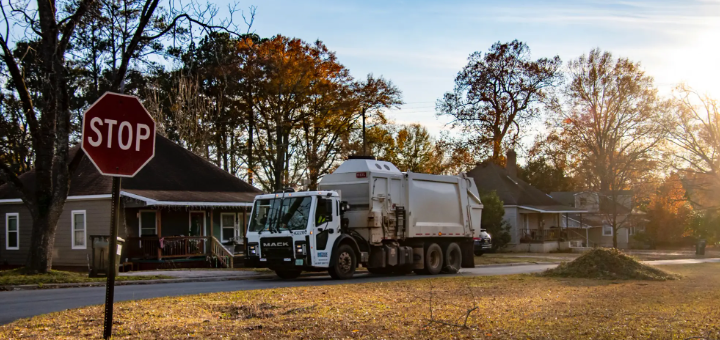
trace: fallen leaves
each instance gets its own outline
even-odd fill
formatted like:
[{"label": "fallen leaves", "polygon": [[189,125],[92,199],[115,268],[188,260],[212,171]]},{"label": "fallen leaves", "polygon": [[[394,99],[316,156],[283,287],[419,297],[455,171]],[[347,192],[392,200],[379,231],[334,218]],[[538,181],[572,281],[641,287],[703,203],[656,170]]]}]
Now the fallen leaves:
[{"label": "fallen leaves", "polygon": [[[716,306],[720,305],[720,264],[703,264],[670,268],[686,276],[683,280],[655,282],[621,281],[616,284],[588,279],[548,278],[525,275],[490,277],[460,277],[389,282],[324,286],[245,291],[123,302],[116,304],[114,339],[161,338],[244,338],[263,339],[296,338],[410,338],[433,339],[459,338],[544,339],[688,338],[694,336],[720,339],[720,311]],[[25,319],[0,327],[0,338],[99,338],[102,334],[102,306],[94,306]],[[432,290],[433,320],[441,321],[430,323],[429,297]],[[467,315],[467,328],[456,327],[463,324]],[[478,309],[468,314],[475,305]]]}]

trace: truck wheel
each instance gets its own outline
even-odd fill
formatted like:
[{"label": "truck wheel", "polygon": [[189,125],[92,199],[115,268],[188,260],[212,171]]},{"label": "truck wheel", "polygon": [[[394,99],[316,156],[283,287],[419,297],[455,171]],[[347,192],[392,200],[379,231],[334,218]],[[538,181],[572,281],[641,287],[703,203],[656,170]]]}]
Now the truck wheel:
[{"label": "truck wheel", "polygon": [[356,268],[357,262],[356,256],[354,250],[348,244],[343,244],[336,249],[333,253],[332,266],[328,269],[330,276],[334,279],[349,279],[353,277]]},{"label": "truck wheel", "polygon": [[441,247],[435,243],[431,243],[426,250],[424,261],[424,269],[416,270],[416,274],[431,275],[435,275],[441,272],[444,265],[443,257],[443,253]]},{"label": "truck wheel", "polygon": [[288,270],[275,270],[277,276],[283,279],[294,279],[299,277],[301,273],[301,270],[296,270],[290,269]]},{"label": "truck wheel", "polygon": [[457,273],[461,267],[462,263],[462,254],[460,246],[456,243],[450,243],[445,250],[445,264],[443,270],[444,273],[448,273],[453,274]]}]

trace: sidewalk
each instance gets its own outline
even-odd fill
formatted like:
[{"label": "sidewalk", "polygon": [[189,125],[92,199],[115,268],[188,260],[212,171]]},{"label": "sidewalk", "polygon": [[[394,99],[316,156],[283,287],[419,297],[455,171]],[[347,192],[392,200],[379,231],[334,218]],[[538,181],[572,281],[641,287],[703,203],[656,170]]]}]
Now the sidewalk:
[{"label": "sidewalk", "polygon": [[[275,277],[274,273],[265,273],[253,271],[239,270],[162,270],[158,271],[141,271],[125,273],[120,273],[119,276],[130,276],[159,275],[174,277],[170,279],[116,281],[115,286],[128,285],[141,285],[169,283],[203,282],[222,281],[245,280],[267,278]],[[0,291],[7,290],[24,290],[47,289],[64,288],[87,287],[105,287],[106,281],[100,282],[66,283],[48,283],[40,285],[36,284],[4,286],[0,286]]]}]

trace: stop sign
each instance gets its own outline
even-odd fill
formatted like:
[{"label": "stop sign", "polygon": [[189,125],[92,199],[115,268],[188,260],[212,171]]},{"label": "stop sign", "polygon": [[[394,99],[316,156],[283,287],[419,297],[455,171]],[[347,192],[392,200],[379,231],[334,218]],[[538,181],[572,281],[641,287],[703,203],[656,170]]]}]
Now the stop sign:
[{"label": "stop sign", "polygon": [[138,172],[153,158],[155,150],[155,122],[143,106],[137,97],[107,92],[84,113],[82,132],[82,148],[101,174],[109,176],[132,177]]}]

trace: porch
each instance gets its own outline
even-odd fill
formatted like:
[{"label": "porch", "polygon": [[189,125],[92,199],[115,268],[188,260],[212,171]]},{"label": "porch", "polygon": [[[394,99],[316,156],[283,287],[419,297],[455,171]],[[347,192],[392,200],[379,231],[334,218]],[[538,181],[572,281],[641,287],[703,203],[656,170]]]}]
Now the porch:
[{"label": "porch", "polygon": [[251,203],[245,203],[245,206],[219,207],[197,206],[193,207],[157,206],[136,205],[131,201],[125,201],[121,223],[126,242],[121,257],[121,263],[125,263],[134,269],[180,268],[195,267],[225,267],[230,268],[242,262],[244,237],[246,222],[249,216]]}]

